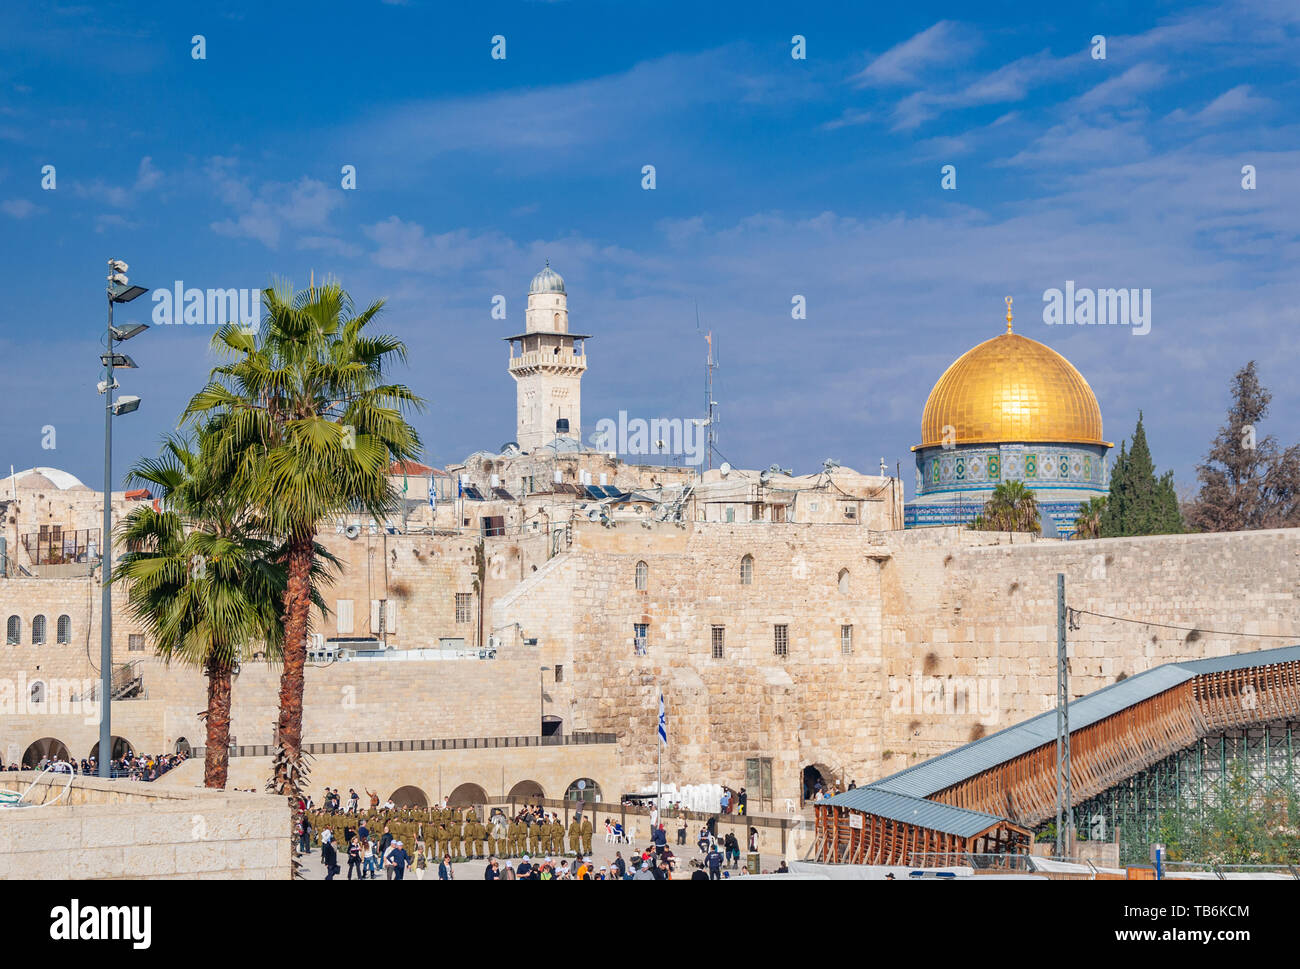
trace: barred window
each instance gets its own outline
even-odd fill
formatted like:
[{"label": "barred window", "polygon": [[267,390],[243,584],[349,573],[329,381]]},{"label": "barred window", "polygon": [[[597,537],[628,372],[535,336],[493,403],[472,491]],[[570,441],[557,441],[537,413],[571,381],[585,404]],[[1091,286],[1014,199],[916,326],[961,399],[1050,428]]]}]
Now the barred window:
[{"label": "barred window", "polygon": [[472,593],[455,593],[455,621],[458,623],[467,623],[472,621]]},{"label": "barred window", "polygon": [[752,585],[754,572],[754,560],[752,555],[747,554],[741,559],[740,575],[741,585]]},{"label": "barred window", "polygon": [[635,588],[639,591],[646,591],[648,582],[648,564],[643,561],[639,561],[635,567]]},{"label": "barred window", "polygon": [[13,615],[8,618],[7,623],[7,630],[6,641],[8,645],[17,645],[21,643],[21,620],[19,616]]},{"label": "barred window", "polygon": [[564,668],[562,664],[557,664],[554,668],[555,682],[559,683],[563,682],[564,672]]},{"label": "barred window", "polygon": [[646,655],[648,651],[648,623],[634,623],[634,653],[637,655]]},{"label": "barred window", "polygon": [[853,625],[841,625],[841,650],[843,655],[849,655],[853,653]]},{"label": "barred window", "polygon": [[774,625],[774,654],[779,657],[784,657],[788,656],[788,625],[782,624]]},{"label": "barred window", "polygon": [[44,615],[37,615],[32,622],[32,632],[31,641],[33,645],[44,644],[46,640],[46,619]]},{"label": "barred window", "polygon": [[130,634],[128,638],[128,651],[144,651],[144,636],[141,634]]},{"label": "barred window", "polygon": [[71,640],[71,621],[69,615],[61,615],[57,622],[57,642],[60,644],[69,644]]},{"label": "barred window", "polygon": [[711,654],[713,659],[724,659],[725,632],[725,627],[721,625],[713,625],[711,628]]}]

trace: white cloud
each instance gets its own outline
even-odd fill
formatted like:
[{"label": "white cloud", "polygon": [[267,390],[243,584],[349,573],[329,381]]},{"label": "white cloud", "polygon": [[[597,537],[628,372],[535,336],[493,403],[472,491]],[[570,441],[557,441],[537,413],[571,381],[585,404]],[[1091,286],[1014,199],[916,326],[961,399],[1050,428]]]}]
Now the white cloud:
[{"label": "white cloud", "polygon": [[40,211],[39,207],[27,199],[13,199],[0,202],[0,209],[13,218],[18,219],[25,219]]},{"label": "white cloud", "polygon": [[950,65],[966,58],[979,46],[979,38],[974,32],[952,21],[943,20],[938,22],[875,58],[867,67],[849,80],[857,87],[905,85],[919,83],[927,69],[939,65]]}]

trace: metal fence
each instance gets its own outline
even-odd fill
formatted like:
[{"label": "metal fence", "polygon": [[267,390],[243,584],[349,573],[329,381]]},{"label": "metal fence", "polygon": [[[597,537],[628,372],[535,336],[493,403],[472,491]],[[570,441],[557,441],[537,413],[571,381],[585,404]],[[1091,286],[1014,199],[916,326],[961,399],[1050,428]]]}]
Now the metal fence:
[{"label": "metal fence", "polygon": [[[396,740],[303,744],[302,751],[310,755],[430,751],[603,744],[617,743],[617,735],[612,733],[574,733],[567,735],[545,736],[485,737],[469,738]],[[229,755],[233,757],[260,757],[273,756],[276,745],[245,745],[232,747]],[[204,747],[195,747],[192,752],[195,757],[204,757]]]},{"label": "metal fence", "polygon": [[22,543],[30,558],[33,565],[54,565],[89,562],[99,554],[100,542],[100,529],[94,529],[66,531],[51,529],[21,536]]}]

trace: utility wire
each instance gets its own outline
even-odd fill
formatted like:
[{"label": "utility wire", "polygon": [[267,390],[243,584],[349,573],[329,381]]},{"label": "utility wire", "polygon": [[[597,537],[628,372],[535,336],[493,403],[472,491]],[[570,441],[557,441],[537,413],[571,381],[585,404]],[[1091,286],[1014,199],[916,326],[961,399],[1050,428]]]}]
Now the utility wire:
[{"label": "utility wire", "polygon": [[1124,622],[1170,629],[1187,632],[1196,632],[1208,635],[1237,636],[1252,638],[1276,638],[1300,640],[1300,635],[1292,634],[1273,634],[1251,633],[1232,631],[1208,630],[1201,627],[1185,627],[1145,620],[1113,616],[1072,608],[1067,610],[1075,616],[1086,615],[1118,622]]}]

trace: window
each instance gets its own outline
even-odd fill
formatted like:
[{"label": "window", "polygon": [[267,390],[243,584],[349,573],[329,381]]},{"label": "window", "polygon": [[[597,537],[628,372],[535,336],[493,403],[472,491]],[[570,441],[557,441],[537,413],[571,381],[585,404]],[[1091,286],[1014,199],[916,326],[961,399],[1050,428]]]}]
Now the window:
[{"label": "window", "polygon": [[784,523],[786,520],[786,506],[782,505],[772,505],[772,511],[773,517],[772,519],[774,523]]},{"label": "window", "polygon": [[354,605],[353,600],[341,600],[336,600],[336,632],[340,635],[349,635],[353,633],[354,627]]},{"label": "window", "polygon": [[33,645],[44,644],[46,639],[46,619],[44,615],[37,615],[32,622],[32,632],[31,641]]},{"label": "window", "polygon": [[848,519],[856,519],[856,508],[855,504],[846,501],[842,506],[844,517]]},{"label": "window", "polygon": [[564,668],[562,664],[558,664],[554,667],[555,681],[557,684],[563,682]]},{"label": "window", "polygon": [[713,659],[721,659],[724,657],[725,635],[725,627],[721,625],[713,625],[711,628],[711,654]]},{"label": "window", "polygon": [[647,563],[643,561],[639,561],[636,565],[635,570],[635,586],[638,591],[644,591],[647,589],[648,575],[648,567]]},{"label": "window", "polygon": [[779,657],[784,657],[788,656],[788,625],[782,624],[774,625],[774,654]]},{"label": "window", "polygon": [[69,644],[71,637],[71,621],[69,615],[62,615],[58,618],[56,627],[57,641],[60,644]]},{"label": "window", "polygon": [[841,652],[845,655],[851,655],[853,652],[853,625],[841,625]]},{"label": "window", "polygon": [[21,643],[21,622],[20,617],[13,615],[8,618],[7,623],[7,630],[6,641],[8,645],[17,645]]},{"label": "window", "polygon": [[41,704],[45,702],[46,698],[46,685],[40,681],[34,681],[30,687],[30,701],[34,704]]},{"label": "window", "polygon": [[467,623],[471,621],[472,601],[472,594],[468,593],[455,593],[455,621],[458,623]]},{"label": "window", "polygon": [[728,506],[725,510],[725,522],[731,523],[735,521],[735,512],[734,507]]},{"label": "window", "polygon": [[763,505],[760,503],[756,503],[751,506],[751,521],[759,521],[763,520]]},{"label": "window", "polygon": [[646,655],[648,651],[648,623],[634,623],[634,649],[635,655]]},{"label": "window", "polygon": [[752,556],[747,554],[741,559],[740,576],[741,585],[753,585],[754,560]]},{"label": "window", "polygon": [[141,634],[130,634],[128,637],[128,651],[144,651],[144,636]]},{"label": "window", "polygon": [[838,593],[847,595],[850,590],[850,571],[846,568],[839,571],[838,576]]}]

